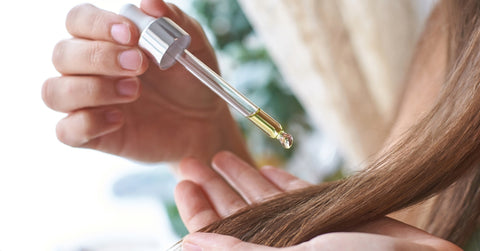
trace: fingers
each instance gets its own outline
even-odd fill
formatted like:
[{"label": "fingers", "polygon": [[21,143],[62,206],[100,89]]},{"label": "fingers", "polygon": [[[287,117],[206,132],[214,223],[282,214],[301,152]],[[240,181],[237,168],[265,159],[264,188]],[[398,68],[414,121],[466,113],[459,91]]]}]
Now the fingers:
[{"label": "fingers", "polygon": [[[210,168],[201,162],[194,159],[185,159],[180,164],[180,172],[184,179],[188,180],[180,183],[176,189],[175,196],[181,217],[189,230],[191,231],[199,229],[219,219],[224,218],[245,207],[249,204],[260,202],[289,189],[297,188],[301,185],[307,185],[286,172],[266,168],[263,172],[267,175],[264,177],[260,172],[233,154],[228,152],[221,152],[213,157],[212,165],[215,171]],[[266,177],[269,177],[276,182],[286,181],[287,185],[278,184],[277,186]]]},{"label": "fingers", "polygon": [[185,159],[180,164],[180,172],[183,178],[190,180],[200,185],[208,198],[209,201],[220,217],[226,217],[239,210],[247,205],[239,195],[216,173],[212,169],[200,162],[194,159]]},{"label": "fingers", "polygon": [[134,76],[142,74],[148,67],[148,61],[146,56],[139,48],[116,45],[112,43],[100,41],[92,41],[81,39],[71,39],[59,42],[55,47],[52,60],[54,65],[59,72],[63,74],[78,74],[120,76]]},{"label": "fingers", "polygon": [[83,108],[110,105],[131,102],[135,100],[139,97],[141,84],[137,78],[115,78],[86,76],[67,76],[48,79],[44,84],[42,90],[42,98],[47,106],[54,110],[62,112],[71,112]]},{"label": "fingers", "polygon": [[[248,250],[261,251],[278,250],[278,249],[270,247],[258,245],[250,243],[244,242],[236,238],[229,236],[210,233],[194,233],[185,237],[182,244],[182,250],[186,251],[203,250],[219,251],[222,250],[229,250],[233,251],[238,250]],[[286,250],[290,250],[287,247]]]},{"label": "fingers", "polygon": [[66,22],[67,29],[75,38],[59,42],[55,48],[52,59],[55,67],[60,73],[68,75],[81,74],[96,75],[119,76],[136,76],[145,72],[148,67],[148,57],[136,46],[139,36],[139,32],[133,23],[124,17],[98,8],[89,4],[83,4],[74,8],[69,12]]},{"label": "fingers", "polygon": [[267,198],[275,195],[281,192],[279,189],[267,180],[254,168],[230,152],[221,152],[214,156],[212,163],[213,167],[235,190],[239,192],[246,201],[250,204],[263,201]]},{"label": "fingers", "polygon": [[207,197],[204,193],[201,187],[194,183],[188,180],[184,180],[178,184],[175,190],[175,201],[178,207],[180,216],[181,216],[182,220],[190,233],[198,230],[205,226],[214,222],[220,219],[220,217],[210,203]]},{"label": "fingers", "polygon": [[122,111],[116,108],[110,107],[103,107],[101,108],[96,108],[80,110],[72,113],[58,123],[56,130],[58,139],[65,144],[76,147],[81,147],[104,135],[115,131],[122,127],[124,120]]},{"label": "fingers", "polygon": [[[374,251],[387,250],[462,250],[451,243],[447,245],[447,240],[440,244],[430,242],[424,243],[414,242],[407,239],[395,238],[388,236],[373,234],[342,232],[337,233],[331,233],[320,235],[308,241],[295,246],[280,248],[282,250],[296,251],[313,250],[322,250],[326,251],[335,250],[370,250]],[[280,249],[264,246],[258,245],[246,242],[243,242],[239,239],[230,236],[210,233],[193,233],[185,237],[182,243],[182,250],[188,251],[199,250],[255,250],[259,251],[268,250],[279,250]]]},{"label": "fingers", "polygon": [[264,177],[270,181],[273,184],[283,191],[291,191],[297,189],[305,188],[311,184],[294,176],[287,172],[283,170],[270,166],[263,166],[260,171]]},{"label": "fingers", "polygon": [[87,39],[114,42],[125,45],[135,45],[139,37],[139,32],[133,23],[125,17],[103,10],[89,4],[84,4],[74,7],[67,16],[66,25],[68,32],[75,37]]},{"label": "fingers", "polygon": [[[83,4],[72,9],[67,17],[66,25],[68,30],[75,38],[59,42],[54,49],[52,60],[55,68],[65,76],[46,80],[42,90],[42,96],[46,104],[54,110],[65,112],[71,112],[75,110],[90,107],[110,105],[131,102],[138,98],[140,85],[137,78],[111,78],[106,76],[137,76],[145,72],[148,67],[147,57],[138,47],[134,47],[138,38],[138,32],[134,25],[126,18],[97,8],[88,4]],[[94,112],[88,112],[91,116],[72,115],[59,124],[60,138],[72,145],[79,145],[79,139],[62,136],[62,125],[78,117],[89,118],[93,121],[99,121],[98,116],[93,116]],[[101,123],[101,125],[110,127],[112,124]],[[95,133],[85,133],[90,137]],[[104,127],[102,132],[107,131]]]}]

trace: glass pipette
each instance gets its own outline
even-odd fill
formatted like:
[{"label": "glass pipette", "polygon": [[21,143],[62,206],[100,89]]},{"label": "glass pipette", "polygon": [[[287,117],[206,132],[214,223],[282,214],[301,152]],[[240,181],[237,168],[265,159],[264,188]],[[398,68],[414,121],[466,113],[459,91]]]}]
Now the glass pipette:
[{"label": "glass pipette", "polygon": [[207,86],[242,115],[246,117],[270,137],[278,140],[284,148],[289,149],[293,143],[293,137],[284,131],[280,123],[266,113],[229,84],[221,77],[186,49],[190,43],[190,36],[180,27],[171,20],[167,18],[163,17],[156,19],[147,15],[134,5],[128,4],[121,9],[121,14],[133,21],[142,33],[139,42],[139,46],[147,52],[151,56],[161,69],[166,69],[173,65],[177,61],[204,84]]}]

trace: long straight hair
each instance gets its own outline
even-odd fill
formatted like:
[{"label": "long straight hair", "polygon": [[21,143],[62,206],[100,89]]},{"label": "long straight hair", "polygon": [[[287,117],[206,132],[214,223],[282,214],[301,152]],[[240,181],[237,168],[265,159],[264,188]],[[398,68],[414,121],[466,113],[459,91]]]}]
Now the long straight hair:
[{"label": "long straight hair", "polygon": [[308,187],[304,189],[281,195],[266,202],[245,209],[227,218],[210,225],[200,231],[232,235],[245,241],[278,247],[291,246],[311,239],[319,234],[337,231],[347,231],[360,224],[368,222],[436,196],[429,216],[427,230],[436,235],[461,245],[469,238],[478,225],[480,210],[480,53],[480,2],[475,0],[455,1],[447,1],[439,3],[438,10],[447,12],[445,24],[449,32],[447,73],[437,102],[430,112],[409,129],[388,151],[371,162],[366,169],[342,180]]}]

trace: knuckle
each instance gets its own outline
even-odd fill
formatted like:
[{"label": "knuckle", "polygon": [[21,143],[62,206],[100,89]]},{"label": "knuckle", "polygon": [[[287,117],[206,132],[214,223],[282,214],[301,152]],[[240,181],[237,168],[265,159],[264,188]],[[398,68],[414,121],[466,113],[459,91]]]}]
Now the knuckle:
[{"label": "knuckle", "polygon": [[[58,105],[58,110],[68,112],[74,110],[79,107],[80,103],[82,105],[84,100],[90,97],[83,94],[89,92],[88,85],[84,85],[82,80],[74,77],[66,77],[62,82],[57,95],[59,100],[56,102]],[[86,89],[88,91],[83,91]],[[83,101],[78,101],[81,99]],[[64,104],[59,104],[62,102]]]},{"label": "knuckle", "polygon": [[103,31],[103,29],[102,29],[105,25],[107,23],[106,16],[101,13],[102,12],[98,12],[94,14],[92,13],[90,17],[90,27],[93,29],[94,33],[99,33]]},{"label": "knuckle", "polygon": [[72,110],[79,107],[94,106],[96,105],[95,101],[98,99],[99,93],[99,86],[95,83],[96,81],[88,79],[84,80],[79,80],[72,78],[65,82],[62,91],[61,96],[64,97],[64,102],[70,103],[63,105],[70,107],[67,109]]},{"label": "knuckle", "polygon": [[84,95],[90,99],[97,100],[101,98],[102,96],[102,86],[103,86],[98,79],[94,78],[92,78],[87,81],[86,81],[84,89]]},{"label": "knuckle", "polygon": [[65,82],[62,86],[63,86],[61,96],[68,97],[73,97],[76,93],[77,92],[75,86],[72,82],[73,82],[72,79],[70,79],[66,81]]},{"label": "knuckle", "polygon": [[82,17],[84,13],[89,13],[90,11],[93,7],[93,5],[86,3],[82,4],[81,4],[74,7],[68,12],[66,20],[66,25],[67,29],[71,34],[75,33],[78,27],[77,26],[79,19],[82,18]]},{"label": "knuckle", "polygon": [[104,44],[97,41],[93,42],[92,42],[88,57],[91,65],[94,68],[100,69],[105,67],[104,61],[107,56],[108,52],[108,50],[104,45]]}]

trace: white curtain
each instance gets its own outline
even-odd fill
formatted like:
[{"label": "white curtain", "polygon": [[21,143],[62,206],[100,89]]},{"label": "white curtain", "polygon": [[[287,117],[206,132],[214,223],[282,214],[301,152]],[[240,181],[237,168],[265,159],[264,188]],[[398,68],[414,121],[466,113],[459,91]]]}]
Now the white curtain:
[{"label": "white curtain", "polygon": [[270,53],[292,90],[303,104],[317,126],[329,134],[333,134],[346,156],[350,165],[357,166],[378,150],[388,135],[392,122],[395,117],[399,100],[402,94],[404,78],[418,38],[422,30],[426,18],[434,5],[435,0],[394,0],[239,0],[242,7],[257,33],[261,37]]}]

